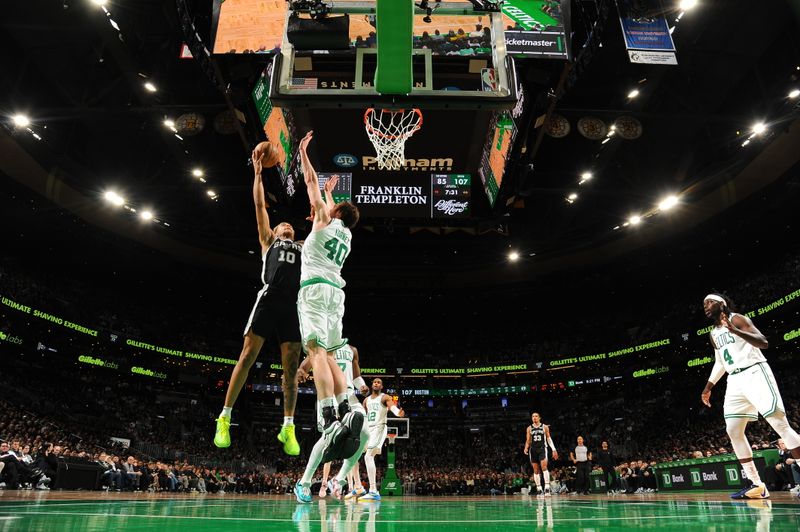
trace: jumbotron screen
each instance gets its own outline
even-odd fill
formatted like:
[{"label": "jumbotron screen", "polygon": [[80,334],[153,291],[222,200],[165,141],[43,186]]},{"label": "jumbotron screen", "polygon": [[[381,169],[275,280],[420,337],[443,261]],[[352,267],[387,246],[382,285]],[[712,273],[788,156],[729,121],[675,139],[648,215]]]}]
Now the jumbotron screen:
[{"label": "jumbotron screen", "polygon": [[335,202],[352,201],[365,217],[433,218],[437,219],[464,218],[470,217],[471,189],[471,176],[467,174],[401,174],[399,179],[389,182],[383,177],[376,179],[370,179],[344,172],[320,172],[318,176],[321,189],[333,175],[338,176],[338,182],[332,193]]},{"label": "jumbotron screen", "polygon": [[[277,0],[214,0],[213,22],[212,27],[213,53],[260,53],[271,54],[279,51],[283,37],[288,2]],[[502,7],[503,26],[506,32],[506,45],[509,53],[517,56],[568,59],[568,49],[566,36],[569,17],[569,2],[560,0],[505,0]],[[427,48],[440,55],[445,55],[462,49],[469,50],[471,55],[492,54],[487,29],[489,25],[488,16],[453,16],[434,13],[428,23],[423,15],[414,16],[414,44],[416,48]],[[377,39],[374,16],[351,16],[349,30],[352,49],[374,47]],[[458,0],[439,0],[444,4]],[[360,0],[351,0],[348,4],[356,3]]]}]

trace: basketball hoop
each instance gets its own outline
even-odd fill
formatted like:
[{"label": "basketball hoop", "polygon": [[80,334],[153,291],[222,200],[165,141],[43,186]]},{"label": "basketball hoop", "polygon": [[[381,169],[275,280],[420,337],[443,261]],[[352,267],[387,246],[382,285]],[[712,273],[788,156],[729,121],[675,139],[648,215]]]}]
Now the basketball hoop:
[{"label": "basketball hoop", "polygon": [[423,118],[420,109],[402,110],[395,111],[384,109],[377,110],[370,108],[365,111],[364,118],[365,127],[368,137],[376,150],[376,157],[379,169],[398,170],[402,168],[405,162],[404,153],[405,142],[417,131],[422,127]]},{"label": "basketball hoop", "polygon": [[394,445],[397,435],[397,433],[387,433],[388,443],[388,445]]}]

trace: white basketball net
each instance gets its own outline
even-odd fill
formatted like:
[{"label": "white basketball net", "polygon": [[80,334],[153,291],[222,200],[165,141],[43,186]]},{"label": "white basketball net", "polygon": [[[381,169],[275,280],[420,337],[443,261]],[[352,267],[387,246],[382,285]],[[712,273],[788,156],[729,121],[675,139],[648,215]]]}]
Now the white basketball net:
[{"label": "white basketball net", "polygon": [[367,109],[364,116],[364,120],[366,132],[376,151],[376,157],[379,169],[398,170],[402,168],[405,162],[404,153],[405,142],[422,126],[422,112],[418,109],[393,111],[382,109]]}]

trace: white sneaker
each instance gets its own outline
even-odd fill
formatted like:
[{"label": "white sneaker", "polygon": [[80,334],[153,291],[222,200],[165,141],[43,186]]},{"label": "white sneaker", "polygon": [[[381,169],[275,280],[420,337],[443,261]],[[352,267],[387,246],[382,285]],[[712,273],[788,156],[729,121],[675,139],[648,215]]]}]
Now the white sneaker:
[{"label": "white sneaker", "polygon": [[354,489],[350,492],[344,497],[345,500],[349,500],[354,498],[358,499],[361,496],[366,494],[366,489],[361,485]]},{"label": "white sneaker", "polygon": [[800,485],[797,485],[790,489],[790,493],[795,494],[796,494],[800,493]]}]

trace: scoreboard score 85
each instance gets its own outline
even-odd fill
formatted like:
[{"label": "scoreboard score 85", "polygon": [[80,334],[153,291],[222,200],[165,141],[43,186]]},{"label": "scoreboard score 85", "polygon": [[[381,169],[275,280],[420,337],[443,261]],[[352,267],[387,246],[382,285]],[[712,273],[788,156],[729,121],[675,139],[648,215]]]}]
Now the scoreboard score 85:
[{"label": "scoreboard score 85", "polygon": [[431,174],[431,218],[464,218],[469,216],[470,212],[471,180],[471,174]]}]

